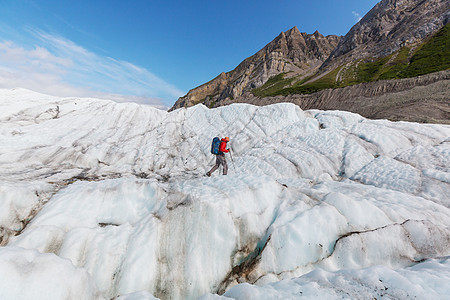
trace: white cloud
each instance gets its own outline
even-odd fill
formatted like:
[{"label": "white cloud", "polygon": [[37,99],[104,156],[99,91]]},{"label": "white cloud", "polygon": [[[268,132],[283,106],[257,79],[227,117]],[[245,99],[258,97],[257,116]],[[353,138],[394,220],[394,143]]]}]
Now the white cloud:
[{"label": "white cloud", "polygon": [[11,42],[0,42],[0,88],[10,88],[21,87],[58,96],[87,96],[89,89],[72,86],[62,79],[73,63],[70,59],[64,59],[53,55],[43,48],[37,47],[31,50],[27,50],[18,46]]},{"label": "white cloud", "polygon": [[0,88],[10,88],[21,87],[57,96],[72,96],[105,98],[109,96],[111,100],[122,102],[127,101],[149,104],[161,108],[170,106],[179,97],[185,93],[166,82],[147,70],[128,62],[114,59],[110,57],[101,56],[87,50],[71,41],[59,36],[52,35],[38,30],[29,30],[39,44],[27,49],[10,41],[0,42]]},{"label": "white cloud", "polygon": [[95,98],[111,100],[117,102],[134,102],[134,103],[150,105],[156,108],[164,110],[168,110],[170,107],[163,103],[161,99],[143,96],[126,95],[120,94],[100,93],[96,93],[91,96]]},{"label": "white cloud", "polygon": [[357,12],[356,11],[352,11],[352,13],[355,18],[356,22],[358,22],[362,19],[361,15]]}]

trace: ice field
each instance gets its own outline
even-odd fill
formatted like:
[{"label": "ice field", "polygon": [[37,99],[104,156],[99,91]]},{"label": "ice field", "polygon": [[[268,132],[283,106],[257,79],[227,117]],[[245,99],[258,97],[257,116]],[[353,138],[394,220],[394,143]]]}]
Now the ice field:
[{"label": "ice field", "polygon": [[[1,299],[282,299],[413,299],[448,299],[450,292],[450,126],[366,119],[350,112],[303,110],[292,104],[278,104],[261,107],[239,104],[213,109],[200,105],[168,113],[148,106],[94,99],[52,97],[22,89],[4,90],[0,91],[0,291]],[[229,173],[225,177],[218,170],[210,177],[204,176],[216,160],[209,150],[213,136],[229,136],[232,158],[227,154]]]}]

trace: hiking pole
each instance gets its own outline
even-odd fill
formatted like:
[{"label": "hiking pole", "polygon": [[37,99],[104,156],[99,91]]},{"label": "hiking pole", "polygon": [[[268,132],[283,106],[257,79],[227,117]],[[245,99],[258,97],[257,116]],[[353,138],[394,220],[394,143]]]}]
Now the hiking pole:
[{"label": "hiking pole", "polygon": [[231,153],[231,149],[229,149],[229,152],[233,166],[233,167],[235,171],[235,173],[237,173],[236,170],[233,158]]}]

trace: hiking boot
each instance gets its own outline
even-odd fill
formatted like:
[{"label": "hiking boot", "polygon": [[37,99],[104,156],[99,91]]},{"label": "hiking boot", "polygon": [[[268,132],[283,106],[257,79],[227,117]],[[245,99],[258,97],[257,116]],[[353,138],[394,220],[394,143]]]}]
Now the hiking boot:
[{"label": "hiking boot", "polygon": [[211,173],[209,171],[205,174],[209,177],[211,176]]}]

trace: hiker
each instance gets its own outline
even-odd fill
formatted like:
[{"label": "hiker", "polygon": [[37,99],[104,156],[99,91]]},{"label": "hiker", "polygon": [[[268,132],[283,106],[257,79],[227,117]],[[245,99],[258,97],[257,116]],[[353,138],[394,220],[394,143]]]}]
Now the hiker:
[{"label": "hiker", "polygon": [[222,139],[221,138],[218,150],[213,150],[215,147],[215,141],[213,140],[212,150],[211,152],[216,155],[216,163],[214,167],[209,171],[205,174],[209,177],[212,173],[218,169],[221,164],[223,167],[223,175],[227,175],[228,168],[227,163],[225,157],[225,153],[229,152],[229,149],[226,148],[227,144],[230,140],[229,137],[226,137]]}]

